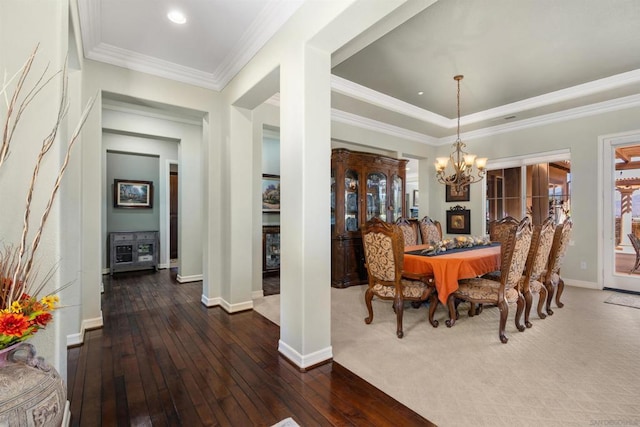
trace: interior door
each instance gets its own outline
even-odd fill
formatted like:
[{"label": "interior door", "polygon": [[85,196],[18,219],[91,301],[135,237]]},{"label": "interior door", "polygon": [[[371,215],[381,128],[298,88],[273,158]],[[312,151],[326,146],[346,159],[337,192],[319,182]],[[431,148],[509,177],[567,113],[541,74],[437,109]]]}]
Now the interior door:
[{"label": "interior door", "polygon": [[[640,166],[640,134],[605,139],[603,146],[603,181],[604,197],[603,210],[604,214],[603,275],[603,286],[609,288],[640,292],[640,268],[632,273],[636,258],[636,253],[627,236],[628,233],[640,234]],[[633,217],[638,218],[636,222]]]}]

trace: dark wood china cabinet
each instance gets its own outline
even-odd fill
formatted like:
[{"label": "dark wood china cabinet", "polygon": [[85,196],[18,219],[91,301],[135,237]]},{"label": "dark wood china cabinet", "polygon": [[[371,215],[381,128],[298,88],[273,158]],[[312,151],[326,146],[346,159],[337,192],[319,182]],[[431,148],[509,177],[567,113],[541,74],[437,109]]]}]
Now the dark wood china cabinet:
[{"label": "dark wood china cabinet", "polygon": [[378,217],[388,222],[393,222],[398,218],[405,215],[405,180],[407,160],[396,159],[371,153],[358,152],[345,149],[333,149],[332,153],[331,168],[331,223],[332,255],[332,286],[341,288],[365,283],[367,279],[360,227],[367,221],[374,217]]}]

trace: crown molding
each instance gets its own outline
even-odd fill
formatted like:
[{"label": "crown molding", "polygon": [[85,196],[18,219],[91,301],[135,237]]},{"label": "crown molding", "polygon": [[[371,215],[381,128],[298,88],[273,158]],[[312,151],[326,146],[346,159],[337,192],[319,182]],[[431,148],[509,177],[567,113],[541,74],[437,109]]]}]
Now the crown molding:
[{"label": "crown molding", "polygon": [[101,35],[100,4],[100,0],[86,0],[84,1],[78,1],[78,11],[80,18],[81,35],[84,55],[86,58],[93,47],[99,44]]},{"label": "crown molding", "polygon": [[331,120],[361,128],[370,130],[405,139],[428,144],[433,146],[438,140],[430,136],[378,121],[354,114],[331,108]]},{"label": "crown molding", "polygon": [[234,46],[230,53],[216,69],[213,74],[221,89],[225,87],[228,83],[251,59],[300,7],[304,0],[275,1],[273,0],[268,3]]},{"label": "crown molding", "polygon": [[86,0],[78,2],[78,6],[81,19],[81,28],[84,52],[86,58],[169,79],[174,80],[217,91],[221,91],[228,83],[250,60],[298,9],[305,0],[294,0],[286,1],[270,0],[214,72],[210,73],[137,53],[132,51],[116,47],[101,41],[101,29],[100,0]]},{"label": "crown molding", "polygon": [[[536,127],[554,123],[577,119],[640,106],[640,94],[637,94],[593,104],[539,116],[532,118],[510,123],[495,126],[468,132],[461,133],[460,138],[464,140],[469,140]],[[457,136],[449,136],[438,139],[436,145],[443,145],[453,143]]]},{"label": "crown molding", "polygon": [[93,47],[85,56],[90,59],[161,77],[172,80],[178,81],[213,90],[220,91],[221,87],[219,82],[214,78],[213,74],[205,72],[134,52],[101,42],[99,45]]},{"label": "crown molding", "polygon": [[155,108],[151,107],[135,106],[129,103],[103,98],[102,107],[105,110],[109,110],[128,114],[132,114],[150,118],[197,126],[202,126],[202,121],[195,118],[189,118],[163,112]]},{"label": "crown molding", "polygon": [[640,82],[640,69],[638,69],[567,88],[501,106],[461,117],[461,125],[465,125],[507,116],[519,113],[531,109],[543,107],[557,103],[618,88],[623,86]]},{"label": "crown molding", "polygon": [[[558,103],[640,82],[640,69],[638,69],[564,89],[472,114],[461,116],[460,122],[462,126],[512,115],[528,110]],[[380,107],[395,112],[411,117],[448,129],[454,129],[457,125],[457,119],[450,119],[376,91],[337,76],[331,75],[331,88],[336,92]]]},{"label": "crown molding", "polygon": [[400,100],[337,76],[331,74],[331,87],[333,91],[383,108],[392,111],[446,128],[453,128],[457,126],[457,120],[452,120],[445,117]]},{"label": "crown molding", "polygon": [[[638,94],[575,108],[509,123],[485,128],[459,134],[462,140],[471,140],[550,124],[565,121],[577,119],[614,111],[636,107],[640,106],[640,94]],[[453,143],[456,139],[455,135],[439,138],[417,132],[333,108],[331,108],[331,120],[401,138],[428,144],[434,146],[439,146]],[[264,102],[276,107],[280,106],[279,92]]]}]

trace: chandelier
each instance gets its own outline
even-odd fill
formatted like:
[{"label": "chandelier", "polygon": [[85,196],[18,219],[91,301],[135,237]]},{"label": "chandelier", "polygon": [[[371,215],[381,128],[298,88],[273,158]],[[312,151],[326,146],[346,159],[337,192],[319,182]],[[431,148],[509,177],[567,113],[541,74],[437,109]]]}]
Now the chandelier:
[{"label": "chandelier", "polygon": [[[476,158],[476,155],[467,153],[464,149],[467,146],[460,140],[460,82],[463,78],[463,75],[457,75],[453,77],[457,82],[457,138],[453,146],[454,150],[449,157],[438,157],[435,164],[436,172],[436,176],[439,182],[445,185],[450,185],[455,192],[460,193],[466,185],[480,181],[484,177],[487,158]],[[474,162],[478,172],[473,171]],[[450,163],[452,167],[448,167]]]}]

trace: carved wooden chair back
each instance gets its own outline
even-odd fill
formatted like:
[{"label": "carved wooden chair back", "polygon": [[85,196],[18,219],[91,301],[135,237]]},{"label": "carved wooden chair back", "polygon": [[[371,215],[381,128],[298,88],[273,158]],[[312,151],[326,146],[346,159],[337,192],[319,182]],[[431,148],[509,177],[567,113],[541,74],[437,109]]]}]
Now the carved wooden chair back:
[{"label": "carved wooden chair back", "polygon": [[442,240],[442,230],[440,222],[432,219],[426,216],[421,219],[419,224],[422,242],[422,244],[427,244],[430,242],[436,242]]},{"label": "carved wooden chair back", "polygon": [[520,222],[511,216],[507,216],[502,219],[491,221],[489,225],[489,229],[490,239],[493,241],[497,241],[502,243],[506,242],[507,239],[511,230],[517,228]]},{"label": "carved wooden chair back", "polygon": [[636,257],[635,263],[634,267],[630,270],[630,274],[636,271],[640,266],[640,239],[634,234],[629,232],[628,237],[630,240],[635,251]]},{"label": "carved wooden chair back", "polygon": [[[404,239],[401,229],[397,225],[384,222],[376,217],[366,223],[362,228],[362,236],[365,258],[365,264],[368,274],[368,287],[365,293],[365,301],[369,315],[364,319],[368,325],[373,319],[372,298],[376,296],[382,299],[393,300],[397,323],[396,333],[399,339],[403,337],[402,321],[404,305],[404,300],[417,301],[424,301],[431,297],[434,312],[437,304],[435,296],[435,283],[428,277],[417,277],[410,279],[403,276],[404,250]],[[432,319],[433,314],[430,308],[430,320],[433,326],[438,326]]]},{"label": "carved wooden chair back", "polygon": [[553,242],[546,270],[547,278],[551,279],[551,275],[559,275],[560,270],[568,247],[572,225],[572,220],[568,217],[563,223],[556,226]]},{"label": "carved wooden chair back", "polygon": [[511,289],[518,289],[518,285],[524,272],[532,237],[533,231],[529,218],[525,217],[518,225],[517,227],[511,230],[507,239],[506,245],[502,244],[501,257],[501,286],[505,292]]},{"label": "carved wooden chair back", "polygon": [[404,239],[404,246],[411,246],[418,245],[418,229],[416,221],[411,221],[405,217],[401,217],[396,220],[396,225],[401,229]]},{"label": "carved wooden chair back", "polygon": [[501,342],[506,343],[508,339],[505,334],[505,327],[508,314],[508,303],[517,302],[518,307],[515,318],[516,327],[523,332],[525,328],[520,322],[520,318],[525,307],[524,299],[519,289],[518,284],[522,278],[530,247],[533,231],[529,217],[525,217],[517,226],[511,230],[506,240],[501,246],[501,259],[500,282],[480,277],[460,280],[458,290],[450,295],[448,301],[450,318],[447,322],[447,326],[453,326],[457,317],[457,311],[454,305],[456,298],[468,301],[472,303],[488,303],[497,304],[500,310],[500,316],[499,335]]}]

